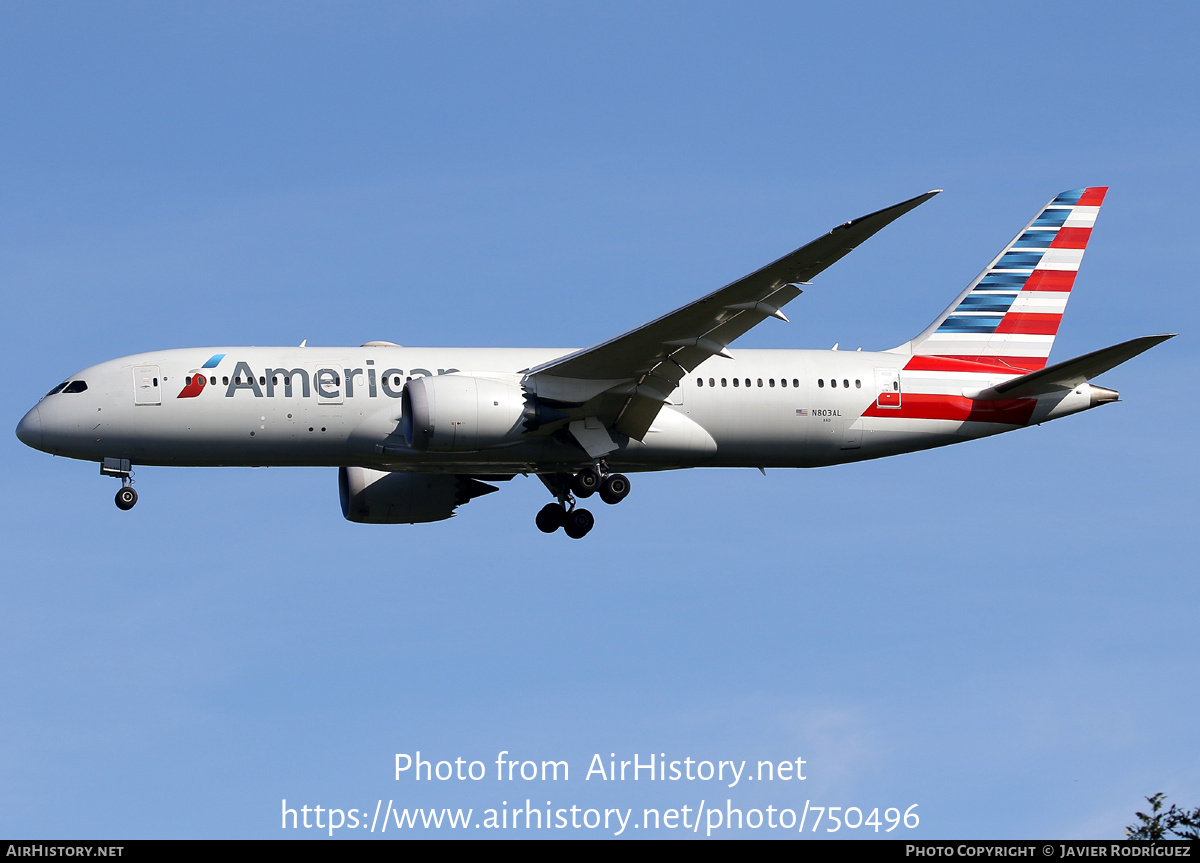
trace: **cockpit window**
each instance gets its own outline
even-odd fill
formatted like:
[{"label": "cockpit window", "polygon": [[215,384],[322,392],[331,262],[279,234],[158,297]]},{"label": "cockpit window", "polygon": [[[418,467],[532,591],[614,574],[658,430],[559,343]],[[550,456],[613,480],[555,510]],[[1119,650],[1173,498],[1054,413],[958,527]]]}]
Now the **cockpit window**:
[{"label": "cockpit window", "polygon": [[46,397],[56,394],[63,390],[69,382],[65,381],[55,387],[46,394]]},{"label": "cockpit window", "polygon": [[69,382],[61,392],[69,394],[81,393],[87,390],[87,383],[81,380]]}]

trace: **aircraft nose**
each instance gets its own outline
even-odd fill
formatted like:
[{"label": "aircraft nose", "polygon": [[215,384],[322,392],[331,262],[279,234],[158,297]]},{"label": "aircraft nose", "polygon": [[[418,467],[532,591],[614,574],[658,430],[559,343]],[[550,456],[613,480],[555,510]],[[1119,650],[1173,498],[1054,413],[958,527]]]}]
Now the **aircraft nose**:
[{"label": "aircraft nose", "polygon": [[16,435],[24,444],[36,449],[42,449],[42,425],[39,410],[36,405],[24,416],[17,426]]}]

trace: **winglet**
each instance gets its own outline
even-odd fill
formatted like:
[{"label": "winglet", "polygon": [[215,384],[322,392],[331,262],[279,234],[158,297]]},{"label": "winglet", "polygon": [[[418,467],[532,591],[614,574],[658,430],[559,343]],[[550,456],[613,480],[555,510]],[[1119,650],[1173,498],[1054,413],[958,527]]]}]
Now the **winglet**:
[{"label": "winglet", "polygon": [[897,204],[848,221],[830,231],[831,234],[843,230],[860,227],[869,229],[863,237],[857,238],[855,245],[860,243],[893,221],[924,203],[944,190],[936,189],[922,194]]}]

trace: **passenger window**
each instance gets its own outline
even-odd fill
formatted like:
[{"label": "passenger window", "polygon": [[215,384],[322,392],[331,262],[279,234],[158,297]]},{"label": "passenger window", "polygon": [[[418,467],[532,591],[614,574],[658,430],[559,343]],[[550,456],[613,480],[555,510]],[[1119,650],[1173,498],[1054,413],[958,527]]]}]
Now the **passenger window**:
[{"label": "passenger window", "polygon": [[83,392],[87,390],[87,383],[81,380],[77,380],[69,383],[63,388],[62,392],[69,394],[75,394]]},{"label": "passenger window", "polygon": [[264,376],[260,376],[259,381],[260,385],[265,385],[266,381]]},{"label": "passenger window", "polygon": [[798,379],[793,379],[792,381],[792,385],[794,388],[798,388],[799,384]]},{"label": "passenger window", "polygon": [[835,388],[837,387],[837,383],[836,379],[831,379],[830,384],[831,388]]},{"label": "passenger window", "polygon": [[727,379],[722,377],[721,382],[721,386],[726,388],[727,384]]},{"label": "passenger window", "polygon": [[822,379],[818,379],[818,387],[820,388],[824,388],[824,380]]},{"label": "passenger window", "polygon": [[763,388],[763,379],[757,379],[757,386],[761,388],[762,386]]},{"label": "passenger window", "polygon": [[697,382],[697,386],[699,387],[703,387],[703,379],[698,377]]},{"label": "passenger window", "polygon": [[272,379],[272,384],[273,386],[278,385],[279,381],[278,380],[278,376],[273,376]]},{"label": "passenger window", "polygon": [[845,379],[843,381],[843,387],[845,388],[849,388],[849,381]]},{"label": "passenger window", "polygon": [[210,384],[212,385],[216,385],[216,378],[217,377],[214,376],[210,377]]},{"label": "passenger window", "polygon": [[787,379],[781,379],[780,382],[780,386],[784,388],[786,388],[788,384]]},{"label": "passenger window", "polygon": [[285,376],[284,379],[284,384],[285,386],[289,386],[291,385],[290,380],[290,376]]},{"label": "passenger window", "polygon": [[713,387],[715,386],[715,382],[713,378],[709,378],[708,381],[708,385],[709,387]]},{"label": "passenger window", "polygon": [[733,386],[735,387],[739,387],[740,383],[740,379],[734,378],[733,381]]},{"label": "passenger window", "polygon": [[855,383],[856,387],[857,388],[861,388],[861,381],[860,379],[856,379]]},{"label": "passenger window", "polygon": [[751,380],[749,379],[745,379],[745,386],[750,388],[751,384]]},{"label": "passenger window", "polygon": [[224,386],[229,384],[229,380],[228,376],[223,376],[222,381]]},{"label": "passenger window", "polygon": [[769,378],[768,383],[771,388],[775,387],[775,379],[770,379]]}]

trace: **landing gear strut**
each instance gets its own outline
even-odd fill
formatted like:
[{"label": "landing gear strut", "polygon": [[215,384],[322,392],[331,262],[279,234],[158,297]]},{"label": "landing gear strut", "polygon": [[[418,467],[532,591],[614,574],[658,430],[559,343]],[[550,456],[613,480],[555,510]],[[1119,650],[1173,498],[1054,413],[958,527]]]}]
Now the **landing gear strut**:
[{"label": "landing gear strut", "polygon": [[580,539],[592,530],[596,521],[591,512],[577,506],[577,499],[584,499],[598,492],[601,499],[608,504],[617,504],[629,494],[630,484],[628,478],[621,474],[611,473],[605,461],[601,459],[597,464],[574,474],[540,474],[540,478],[559,502],[547,504],[539,511],[535,519],[538,529],[545,533],[553,533],[561,527],[570,538]]},{"label": "landing gear strut", "polygon": [[121,480],[122,486],[115,496],[116,506],[123,511],[128,511],[137,503],[138,497],[137,493],[132,487],[132,472],[130,460],[126,459],[104,458],[101,463],[100,468],[101,475],[116,477]]}]

